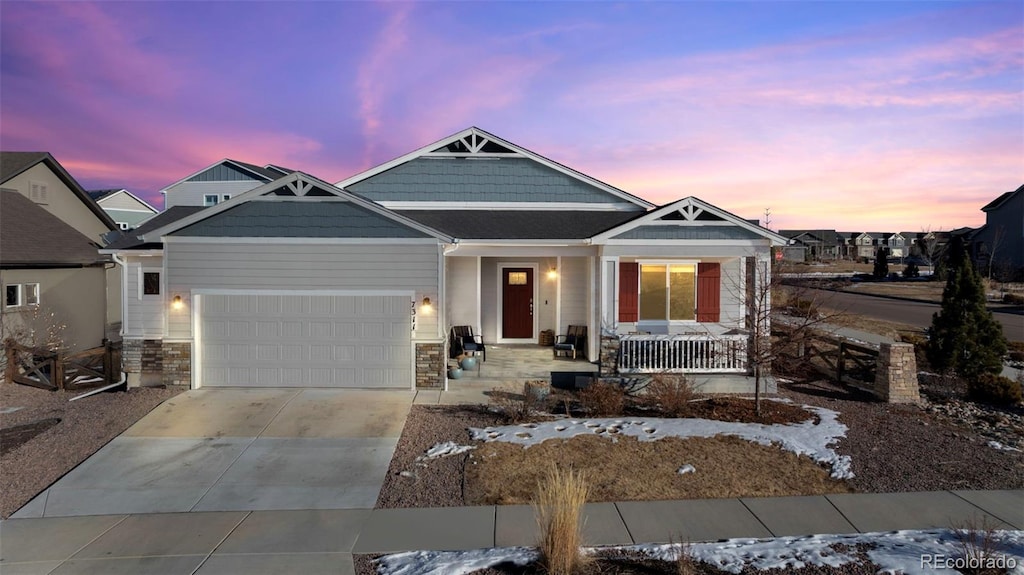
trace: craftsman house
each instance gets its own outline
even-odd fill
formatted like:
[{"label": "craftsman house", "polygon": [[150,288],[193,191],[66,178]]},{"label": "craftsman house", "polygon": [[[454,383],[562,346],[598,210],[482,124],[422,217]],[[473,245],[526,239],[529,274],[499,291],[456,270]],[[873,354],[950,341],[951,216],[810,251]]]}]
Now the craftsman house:
[{"label": "craftsman house", "polygon": [[190,382],[192,386],[445,387],[448,335],[452,326],[469,326],[494,345],[537,345],[544,329],[564,334],[569,326],[584,326],[589,335],[581,355],[619,372],[681,371],[698,374],[747,374],[747,294],[767,278],[771,248],[788,243],[783,237],[691,195],[660,207],[479,129],[470,128],[332,185],[306,173],[292,172],[210,206],[155,218],[110,251],[125,268],[125,364],[144,372],[158,370],[166,381]]}]

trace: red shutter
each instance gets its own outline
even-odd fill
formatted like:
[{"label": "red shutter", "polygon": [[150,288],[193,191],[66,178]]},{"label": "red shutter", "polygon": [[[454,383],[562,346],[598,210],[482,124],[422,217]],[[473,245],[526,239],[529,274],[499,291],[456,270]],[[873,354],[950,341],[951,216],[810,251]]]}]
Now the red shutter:
[{"label": "red shutter", "polygon": [[720,294],[721,272],[720,263],[698,263],[697,290],[697,322],[720,322]]},{"label": "red shutter", "polygon": [[619,314],[618,321],[623,322],[638,322],[638,317],[639,267],[638,263],[619,262]]}]

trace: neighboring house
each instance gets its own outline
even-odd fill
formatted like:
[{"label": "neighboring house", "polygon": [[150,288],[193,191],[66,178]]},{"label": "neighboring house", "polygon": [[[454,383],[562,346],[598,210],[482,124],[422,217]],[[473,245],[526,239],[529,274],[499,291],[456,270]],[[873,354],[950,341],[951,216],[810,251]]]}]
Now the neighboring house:
[{"label": "neighboring house", "polygon": [[799,253],[791,251],[795,248],[802,247],[807,259],[811,261],[831,260],[843,257],[844,251],[845,238],[833,230],[827,228],[822,230],[780,230],[779,234],[791,240],[796,245],[788,247],[785,253]]},{"label": "neighboring house", "polygon": [[876,232],[861,232],[853,237],[853,245],[855,250],[854,257],[859,259],[863,258],[874,259],[878,247],[881,243],[884,234]]},{"label": "neighboring house", "polygon": [[161,373],[164,381],[190,382],[192,386],[428,387],[446,385],[447,335],[453,325],[470,325],[491,344],[537,344],[542,329],[564,334],[569,325],[586,325],[589,335],[585,356],[631,372],[676,369],[698,374],[747,373],[747,294],[769,278],[752,270],[768,268],[772,246],[786,245],[787,239],[692,196],[660,207],[476,128],[470,128],[333,185],[298,171],[191,214],[162,214],[135,232],[134,245],[111,245],[111,251],[126,268],[126,307],[125,344],[126,369]]},{"label": "neighboring house", "polygon": [[[97,246],[103,245],[103,236],[116,228],[116,224],[52,155],[46,152],[1,152],[0,157],[0,189],[19,193],[41,209],[73,229]],[[69,325],[75,325],[73,343],[76,348],[99,346],[104,336],[112,339],[120,331],[121,315],[120,270],[108,262],[101,294],[105,297],[95,301],[91,284],[83,283],[83,294],[78,306],[57,306],[63,315],[62,320]],[[67,284],[55,285],[48,280],[40,283],[41,301],[59,303],[63,301],[64,295],[47,296],[49,289],[71,289]],[[47,249],[57,250],[48,257],[41,258],[42,263],[63,261],[57,244],[46,243]],[[50,230],[44,228],[30,228],[33,239],[43,237]],[[0,261],[8,261],[8,247],[6,241],[0,248]],[[48,275],[54,281],[68,273],[62,272]],[[97,327],[93,325],[97,309],[101,314]],[[85,265],[80,258],[70,263]],[[10,214],[4,214],[5,222],[9,221]],[[5,239],[10,234],[5,225]],[[96,272],[88,271],[89,278]]]},{"label": "neighboring house", "polygon": [[88,191],[89,196],[114,220],[118,228],[123,231],[135,228],[141,223],[155,215],[159,211],[140,198],[125,189],[110,189],[106,190]]},{"label": "neighboring house", "polygon": [[0,310],[1,338],[12,337],[25,345],[42,345],[52,342],[49,332],[55,335],[72,352],[101,345],[105,336],[106,310],[106,266],[110,266],[110,259],[99,256],[99,244],[15,190],[2,189],[0,194],[0,283],[3,287],[3,306]]},{"label": "neighboring house", "polygon": [[889,257],[902,258],[910,254],[906,250],[907,243],[905,237],[899,232],[887,234],[884,240],[884,244],[889,251]]},{"label": "neighboring house", "polygon": [[164,197],[164,210],[176,206],[211,206],[225,201],[239,194],[277,179],[293,171],[271,164],[260,166],[230,159],[223,159],[161,190]]},{"label": "neighboring house", "polygon": [[987,270],[990,262],[996,272],[1002,268],[1008,278],[1018,278],[1024,275],[1024,185],[1013,191],[1004,193],[980,209],[986,214],[986,224],[974,232],[972,239],[975,249],[979,268]]}]

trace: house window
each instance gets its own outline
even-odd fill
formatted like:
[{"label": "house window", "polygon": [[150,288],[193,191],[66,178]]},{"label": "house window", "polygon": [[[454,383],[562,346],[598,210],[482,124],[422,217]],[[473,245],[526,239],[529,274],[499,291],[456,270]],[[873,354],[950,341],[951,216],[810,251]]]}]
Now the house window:
[{"label": "house window", "polygon": [[508,272],[508,285],[527,285],[527,272]]},{"label": "house window", "polygon": [[641,264],[640,272],[639,320],[694,321],[696,308],[696,266],[692,264]]},{"label": "house window", "polygon": [[143,295],[160,295],[161,292],[160,287],[160,272],[143,272]]},{"label": "house window", "polygon": [[216,194],[205,194],[203,204],[205,206],[212,206],[218,204],[219,200],[219,196]]},{"label": "house window", "polygon": [[5,289],[5,303],[6,307],[18,307],[22,305],[22,286],[18,283],[13,285],[7,285]]},{"label": "house window", "polygon": [[23,295],[25,304],[31,306],[38,305],[40,300],[39,285],[38,283],[28,283],[23,285]]},{"label": "house window", "polygon": [[117,224],[120,230],[125,231],[129,230],[130,229],[130,225],[128,223],[124,222],[117,222]]},{"label": "house window", "polygon": [[230,199],[232,195],[228,194],[223,194],[221,197],[221,201],[226,201]]}]

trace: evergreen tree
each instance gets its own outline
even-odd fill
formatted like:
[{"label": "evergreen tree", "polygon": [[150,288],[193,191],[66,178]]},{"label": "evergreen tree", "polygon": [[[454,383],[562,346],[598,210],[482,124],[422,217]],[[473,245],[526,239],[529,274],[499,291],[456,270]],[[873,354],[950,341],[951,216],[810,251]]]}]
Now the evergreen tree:
[{"label": "evergreen tree", "polygon": [[873,276],[877,279],[884,279],[889,275],[889,270],[887,258],[888,254],[888,250],[883,247],[879,247],[876,254],[873,271]]},{"label": "evergreen tree", "polygon": [[974,270],[962,239],[958,237],[952,241],[948,253],[946,285],[943,292],[941,311],[933,315],[930,338],[927,350],[928,359],[932,366],[942,371],[951,370],[964,377],[973,379],[985,373],[998,374],[1002,371],[1002,359],[1007,349],[1007,343],[1001,326],[987,309],[984,289],[981,276]]}]

